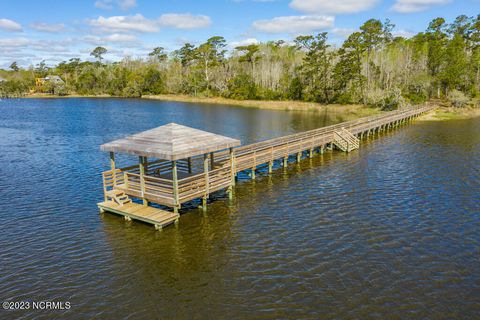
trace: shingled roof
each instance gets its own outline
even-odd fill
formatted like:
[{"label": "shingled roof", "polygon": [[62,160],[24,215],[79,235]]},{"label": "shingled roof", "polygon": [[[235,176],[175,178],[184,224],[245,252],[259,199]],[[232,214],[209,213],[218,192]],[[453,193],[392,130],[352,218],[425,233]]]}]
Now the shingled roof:
[{"label": "shingled roof", "polygon": [[157,158],[171,161],[182,159],[237,146],[241,144],[239,140],[208,132],[173,123],[165,125],[120,139],[101,145],[101,151],[124,153]]}]

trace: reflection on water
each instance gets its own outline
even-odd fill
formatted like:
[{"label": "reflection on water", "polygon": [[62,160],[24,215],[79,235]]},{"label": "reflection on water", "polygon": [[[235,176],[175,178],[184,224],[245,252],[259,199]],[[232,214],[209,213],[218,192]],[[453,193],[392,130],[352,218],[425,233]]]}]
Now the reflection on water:
[{"label": "reflection on water", "polygon": [[101,199],[101,181],[99,173],[108,166],[107,156],[97,148],[103,142],[170,122],[175,122],[241,139],[245,143],[321,126],[327,123],[324,114],[269,111],[231,107],[134,100],[71,99],[67,100],[20,100],[0,102],[0,192],[2,200],[0,243],[0,300],[58,300],[71,302],[72,310],[48,312],[31,311],[15,313],[1,311],[1,318],[63,317],[76,318],[287,318],[476,319],[480,312],[480,200],[480,119],[415,124],[364,142],[360,150],[347,154],[329,152],[276,171],[273,175],[259,174],[256,181],[241,179],[230,202],[221,192],[209,206],[207,213],[194,209],[181,216],[179,225],[157,232],[150,226],[139,223],[127,223],[112,214],[98,215],[95,203]]}]

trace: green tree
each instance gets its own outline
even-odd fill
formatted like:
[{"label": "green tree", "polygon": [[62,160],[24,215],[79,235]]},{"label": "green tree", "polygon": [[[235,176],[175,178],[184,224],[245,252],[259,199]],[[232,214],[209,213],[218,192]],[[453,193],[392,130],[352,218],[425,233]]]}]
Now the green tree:
[{"label": "green tree", "polygon": [[196,57],[201,61],[204,74],[204,78],[207,90],[211,89],[210,88],[210,69],[223,61],[226,50],[223,49],[226,47],[226,41],[223,37],[215,36],[210,38],[204,43],[199,46],[196,50],[197,52]]},{"label": "green tree", "polygon": [[168,58],[168,56],[165,51],[163,47],[155,47],[149,54],[149,56],[153,58],[157,61],[159,62],[163,62],[167,60]]},{"label": "green tree", "polygon": [[45,77],[47,74],[49,70],[49,69],[46,65],[45,61],[43,59],[42,61],[38,63],[35,67],[34,72],[35,72],[37,76],[41,77]]},{"label": "green tree", "polygon": [[100,46],[96,47],[90,54],[92,56],[96,59],[101,63],[104,55],[109,51],[105,48]]},{"label": "green tree", "polygon": [[370,89],[373,81],[372,76],[372,68],[374,71],[376,67],[372,60],[372,53],[376,50],[383,48],[392,38],[391,31],[393,26],[388,19],[384,25],[381,21],[374,19],[370,19],[363,24],[360,28],[361,32],[361,44],[367,55],[366,60],[366,78],[367,90]]},{"label": "green tree", "polygon": [[335,85],[337,92],[337,100],[341,103],[356,103],[364,98],[364,89],[365,79],[362,73],[362,60],[365,50],[363,43],[362,34],[359,32],[353,32],[346,40],[338,51],[339,59],[334,71]]},{"label": "green tree", "polygon": [[323,32],[314,37],[312,36],[301,36],[296,38],[295,42],[299,48],[306,50],[306,54],[304,58],[302,66],[300,68],[304,85],[308,99],[319,102],[330,102],[332,97],[331,76],[333,61],[333,53],[329,48],[331,47],[327,43],[327,33]]},{"label": "green tree", "polygon": [[160,94],[164,92],[164,85],[162,73],[156,69],[152,68],[148,68],[148,69],[144,75],[144,83],[142,92],[148,94]]},{"label": "green tree", "polygon": [[18,72],[19,70],[19,69],[18,65],[16,61],[12,62],[10,66],[8,67],[15,72]]},{"label": "green tree", "polygon": [[193,63],[195,61],[197,52],[195,49],[195,46],[189,43],[185,43],[184,46],[177,50],[173,52],[174,57],[180,61],[183,67],[187,67]]},{"label": "green tree", "polygon": [[228,93],[227,97],[234,99],[244,100],[247,99],[257,99],[257,88],[255,83],[250,75],[246,74],[240,74],[231,79],[228,83]]},{"label": "green tree", "polygon": [[434,79],[432,83],[434,89],[436,89],[438,99],[440,97],[440,93],[441,87],[439,79],[438,81],[438,76],[445,58],[445,48],[447,43],[446,24],[445,19],[441,18],[435,18],[430,22],[426,32],[428,47],[428,57],[427,64],[430,76]]},{"label": "green tree", "polygon": [[255,44],[249,44],[251,45],[241,46],[236,46],[238,47],[234,48],[242,54],[239,58],[239,62],[246,62],[250,64],[251,68],[251,74],[253,78],[255,71],[255,63],[260,60],[261,56],[258,54],[260,49],[259,45]]},{"label": "green tree", "polygon": [[468,58],[465,53],[466,49],[465,41],[461,34],[455,34],[453,39],[449,41],[445,51],[445,62],[440,74],[440,78],[447,94],[449,91],[454,89],[466,91],[469,87],[468,70]]}]

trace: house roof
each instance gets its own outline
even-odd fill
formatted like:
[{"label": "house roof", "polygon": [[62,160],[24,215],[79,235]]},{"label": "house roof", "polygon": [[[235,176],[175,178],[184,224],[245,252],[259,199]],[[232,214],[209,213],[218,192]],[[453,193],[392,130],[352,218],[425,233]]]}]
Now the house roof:
[{"label": "house roof", "polygon": [[240,140],[235,139],[189,127],[173,123],[165,125],[120,139],[101,145],[101,151],[124,153],[157,158],[173,161],[220,150],[237,146],[241,144]]},{"label": "house roof", "polygon": [[62,78],[56,75],[48,75],[48,76],[44,78],[45,80],[57,82],[65,82],[61,79]]}]

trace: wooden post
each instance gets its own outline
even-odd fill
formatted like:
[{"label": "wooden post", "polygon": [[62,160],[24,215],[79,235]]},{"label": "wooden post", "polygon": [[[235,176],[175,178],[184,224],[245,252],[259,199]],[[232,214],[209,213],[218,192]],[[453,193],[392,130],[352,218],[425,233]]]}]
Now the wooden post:
[{"label": "wooden post", "polygon": [[192,173],[192,164],[191,157],[188,157],[187,161],[188,163],[188,173]]},{"label": "wooden post", "polygon": [[288,165],[288,156],[285,156],[283,159],[283,166],[285,169]]},{"label": "wooden post", "polygon": [[256,171],[256,151],[254,151],[253,156],[254,157],[253,160],[254,160],[253,167],[251,169],[251,177],[254,181],[255,177]]},{"label": "wooden post", "polygon": [[210,166],[211,170],[214,170],[214,154],[212,151],[210,154],[211,165]]},{"label": "wooden post", "polygon": [[231,199],[233,198],[233,188],[235,184],[235,166],[234,161],[235,161],[233,148],[229,148],[230,167],[231,173],[231,180],[230,187],[229,185],[227,192],[230,200]]},{"label": "wooden post", "polygon": [[209,195],[209,166],[208,162],[209,158],[208,154],[204,154],[204,171],[205,189],[205,193],[202,199],[202,206],[203,210],[206,210],[207,199]]},{"label": "wooden post", "polygon": [[324,146],[322,146],[324,145],[320,146],[320,154],[323,155],[324,153]]},{"label": "wooden post", "polygon": [[110,163],[113,179],[113,186],[116,187],[116,178],[115,169],[116,171],[115,164],[115,156],[114,152],[110,152],[109,154],[110,158]]},{"label": "wooden post", "polygon": [[231,148],[229,150],[230,159],[231,169],[231,185],[234,186],[235,186],[235,178],[236,172],[235,159],[234,150],[235,149]]},{"label": "wooden post", "polygon": [[144,197],[145,189],[145,167],[144,158],[143,156],[139,156],[139,163],[140,179],[141,197],[143,201],[143,205],[146,206],[148,205],[148,200]]},{"label": "wooden post", "polygon": [[303,153],[299,152],[298,152],[296,157],[297,163],[299,163],[301,159],[301,154]]},{"label": "wooden post", "polygon": [[178,209],[180,205],[179,201],[178,186],[177,164],[177,163],[174,159],[174,161],[172,161],[172,172],[173,186],[174,206],[174,212],[177,213],[178,213]]},{"label": "wooden post", "polygon": [[269,161],[268,164],[268,173],[271,174],[273,170],[273,161]]},{"label": "wooden post", "polygon": [[312,148],[310,148],[309,153],[309,157],[312,158],[313,157],[314,149]]},{"label": "wooden post", "polygon": [[128,190],[129,185],[127,172],[124,172],[123,177],[124,175],[124,180],[125,188],[127,188]]}]

